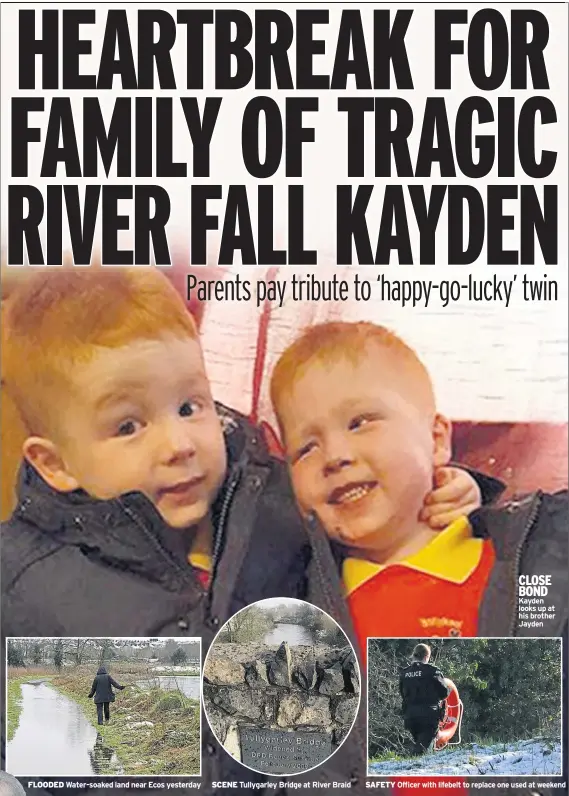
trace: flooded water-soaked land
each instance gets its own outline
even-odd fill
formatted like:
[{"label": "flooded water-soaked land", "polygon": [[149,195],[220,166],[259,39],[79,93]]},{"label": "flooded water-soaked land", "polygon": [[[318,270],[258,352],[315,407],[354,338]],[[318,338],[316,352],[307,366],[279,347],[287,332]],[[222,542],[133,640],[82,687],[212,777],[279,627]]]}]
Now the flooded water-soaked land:
[{"label": "flooded water-soaked land", "polygon": [[83,783],[87,778],[159,775],[199,776],[201,763],[201,638],[196,638],[23,637],[6,639],[6,720],[5,767],[7,772],[18,777],[47,777],[50,781],[67,776]]},{"label": "flooded water-soaked land", "polygon": [[200,698],[200,678],[197,676],[183,676],[159,676],[137,680],[136,685],[145,690],[156,687],[160,688],[167,691],[180,691],[184,696],[199,700]]},{"label": "flooded water-soaked land", "polygon": [[105,775],[122,773],[122,768],[113,749],[107,746],[101,736],[88,720],[80,705],[45,682],[25,683],[21,686],[21,710],[17,728],[12,739],[7,746],[7,771],[17,776]]},{"label": "flooded water-soaked land", "polygon": [[200,677],[165,671],[155,676],[151,671],[115,668],[113,675],[124,688],[117,691],[110,707],[110,722],[98,726],[95,702],[88,695],[93,679],[92,667],[77,667],[36,680],[23,678],[17,673],[12,684],[12,705],[9,709],[10,727],[15,729],[7,747],[7,771],[18,776],[156,775],[198,775],[200,770]]}]

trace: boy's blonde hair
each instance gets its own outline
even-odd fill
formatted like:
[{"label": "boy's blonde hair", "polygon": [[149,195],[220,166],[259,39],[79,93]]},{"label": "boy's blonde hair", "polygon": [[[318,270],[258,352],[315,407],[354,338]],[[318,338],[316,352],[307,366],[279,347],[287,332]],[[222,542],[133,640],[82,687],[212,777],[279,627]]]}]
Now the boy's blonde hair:
[{"label": "boy's blonde hair", "polygon": [[139,340],[151,340],[167,335],[197,339],[196,326],[182,299],[166,277],[154,267],[106,268],[93,267],[85,268],[54,268],[36,270],[20,283],[3,304],[2,323],[2,385],[15,403],[30,434],[48,436],[56,421],[60,399],[72,387],[73,368],[77,363],[89,361],[97,347],[117,348]]},{"label": "boy's blonde hair", "polygon": [[365,357],[373,356],[373,347],[377,346],[393,355],[399,361],[401,369],[416,376],[416,392],[415,398],[434,412],[435,402],[431,379],[427,370],[415,352],[395,334],[385,327],[368,322],[328,322],[308,327],[283,353],[278,360],[272,374],[270,386],[270,396],[282,436],[283,431],[279,409],[283,396],[291,391],[297,381],[305,375],[309,368],[317,364],[325,367],[344,359],[356,364]]}]

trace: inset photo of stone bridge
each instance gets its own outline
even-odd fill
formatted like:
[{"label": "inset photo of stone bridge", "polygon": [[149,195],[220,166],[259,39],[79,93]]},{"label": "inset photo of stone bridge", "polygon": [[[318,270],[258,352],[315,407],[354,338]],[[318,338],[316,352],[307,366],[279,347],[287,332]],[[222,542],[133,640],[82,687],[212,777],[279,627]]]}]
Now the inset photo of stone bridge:
[{"label": "inset photo of stone bridge", "polygon": [[354,651],[346,635],[332,618],[311,604],[293,599],[278,598],[260,601],[242,610],[226,623],[211,646],[204,665],[203,696],[206,717],[217,739],[227,752],[244,765],[256,771],[274,775],[293,775],[310,770],[327,760],[340,746],[352,727],[360,703],[360,671]]}]

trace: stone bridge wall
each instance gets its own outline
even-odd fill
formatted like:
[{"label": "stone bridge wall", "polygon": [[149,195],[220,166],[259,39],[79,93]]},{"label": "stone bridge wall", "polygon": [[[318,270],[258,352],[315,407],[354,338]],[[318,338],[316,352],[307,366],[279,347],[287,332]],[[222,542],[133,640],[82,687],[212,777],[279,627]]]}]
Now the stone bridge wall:
[{"label": "stone bridge wall", "polygon": [[256,644],[216,644],[210,649],[204,670],[203,691],[205,707],[209,722],[218,739],[231,754],[240,760],[238,727],[326,733],[330,735],[333,749],[339,745],[348,732],[357,711],[360,690],[359,673],[353,652],[349,646],[339,649],[326,646],[290,646],[284,641],[279,647]]}]

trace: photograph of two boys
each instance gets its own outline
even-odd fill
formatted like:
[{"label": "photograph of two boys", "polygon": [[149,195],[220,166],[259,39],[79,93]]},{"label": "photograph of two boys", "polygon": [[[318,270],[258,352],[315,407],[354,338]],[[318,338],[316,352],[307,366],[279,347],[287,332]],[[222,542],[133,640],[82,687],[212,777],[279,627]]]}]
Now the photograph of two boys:
[{"label": "photograph of two boys", "polygon": [[[204,656],[220,627],[241,608],[265,598],[290,597],[308,601],[336,619],[356,649],[365,683],[367,639],[377,637],[567,637],[567,426],[539,409],[536,382],[528,386],[527,404],[536,403],[535,414],[520,421],[487,411],[493,391],[500,397],[508,355],[483,343],[474,315],[446,319],[436,351],[433,347],[435,316],[407,316],[402,329],[383,324],[381,308],[303,306],[265,307],[256,314],[223,302],[187,302],[185,268],[117,267],[2,269],[2,636],[6,637],[200,637]],[[367,717],[363,698],[354,727],[335,755],[307,777],[325,782],[349,781],[353,793],[365,791]],[[221,749],[205,721],[202,728],[202,791],[213,782],[243,778],[244,768]],[[444,384],[435,363],[454,357],[458,353],[480,375],[482,359],[486,382],[467,385],[473,399],[464,410],[452,398],[459,385]],[[549,575],[543,616],[529,622],[519,589]],[[247,770],[248,780],[263,782],[267,776]]]}]

